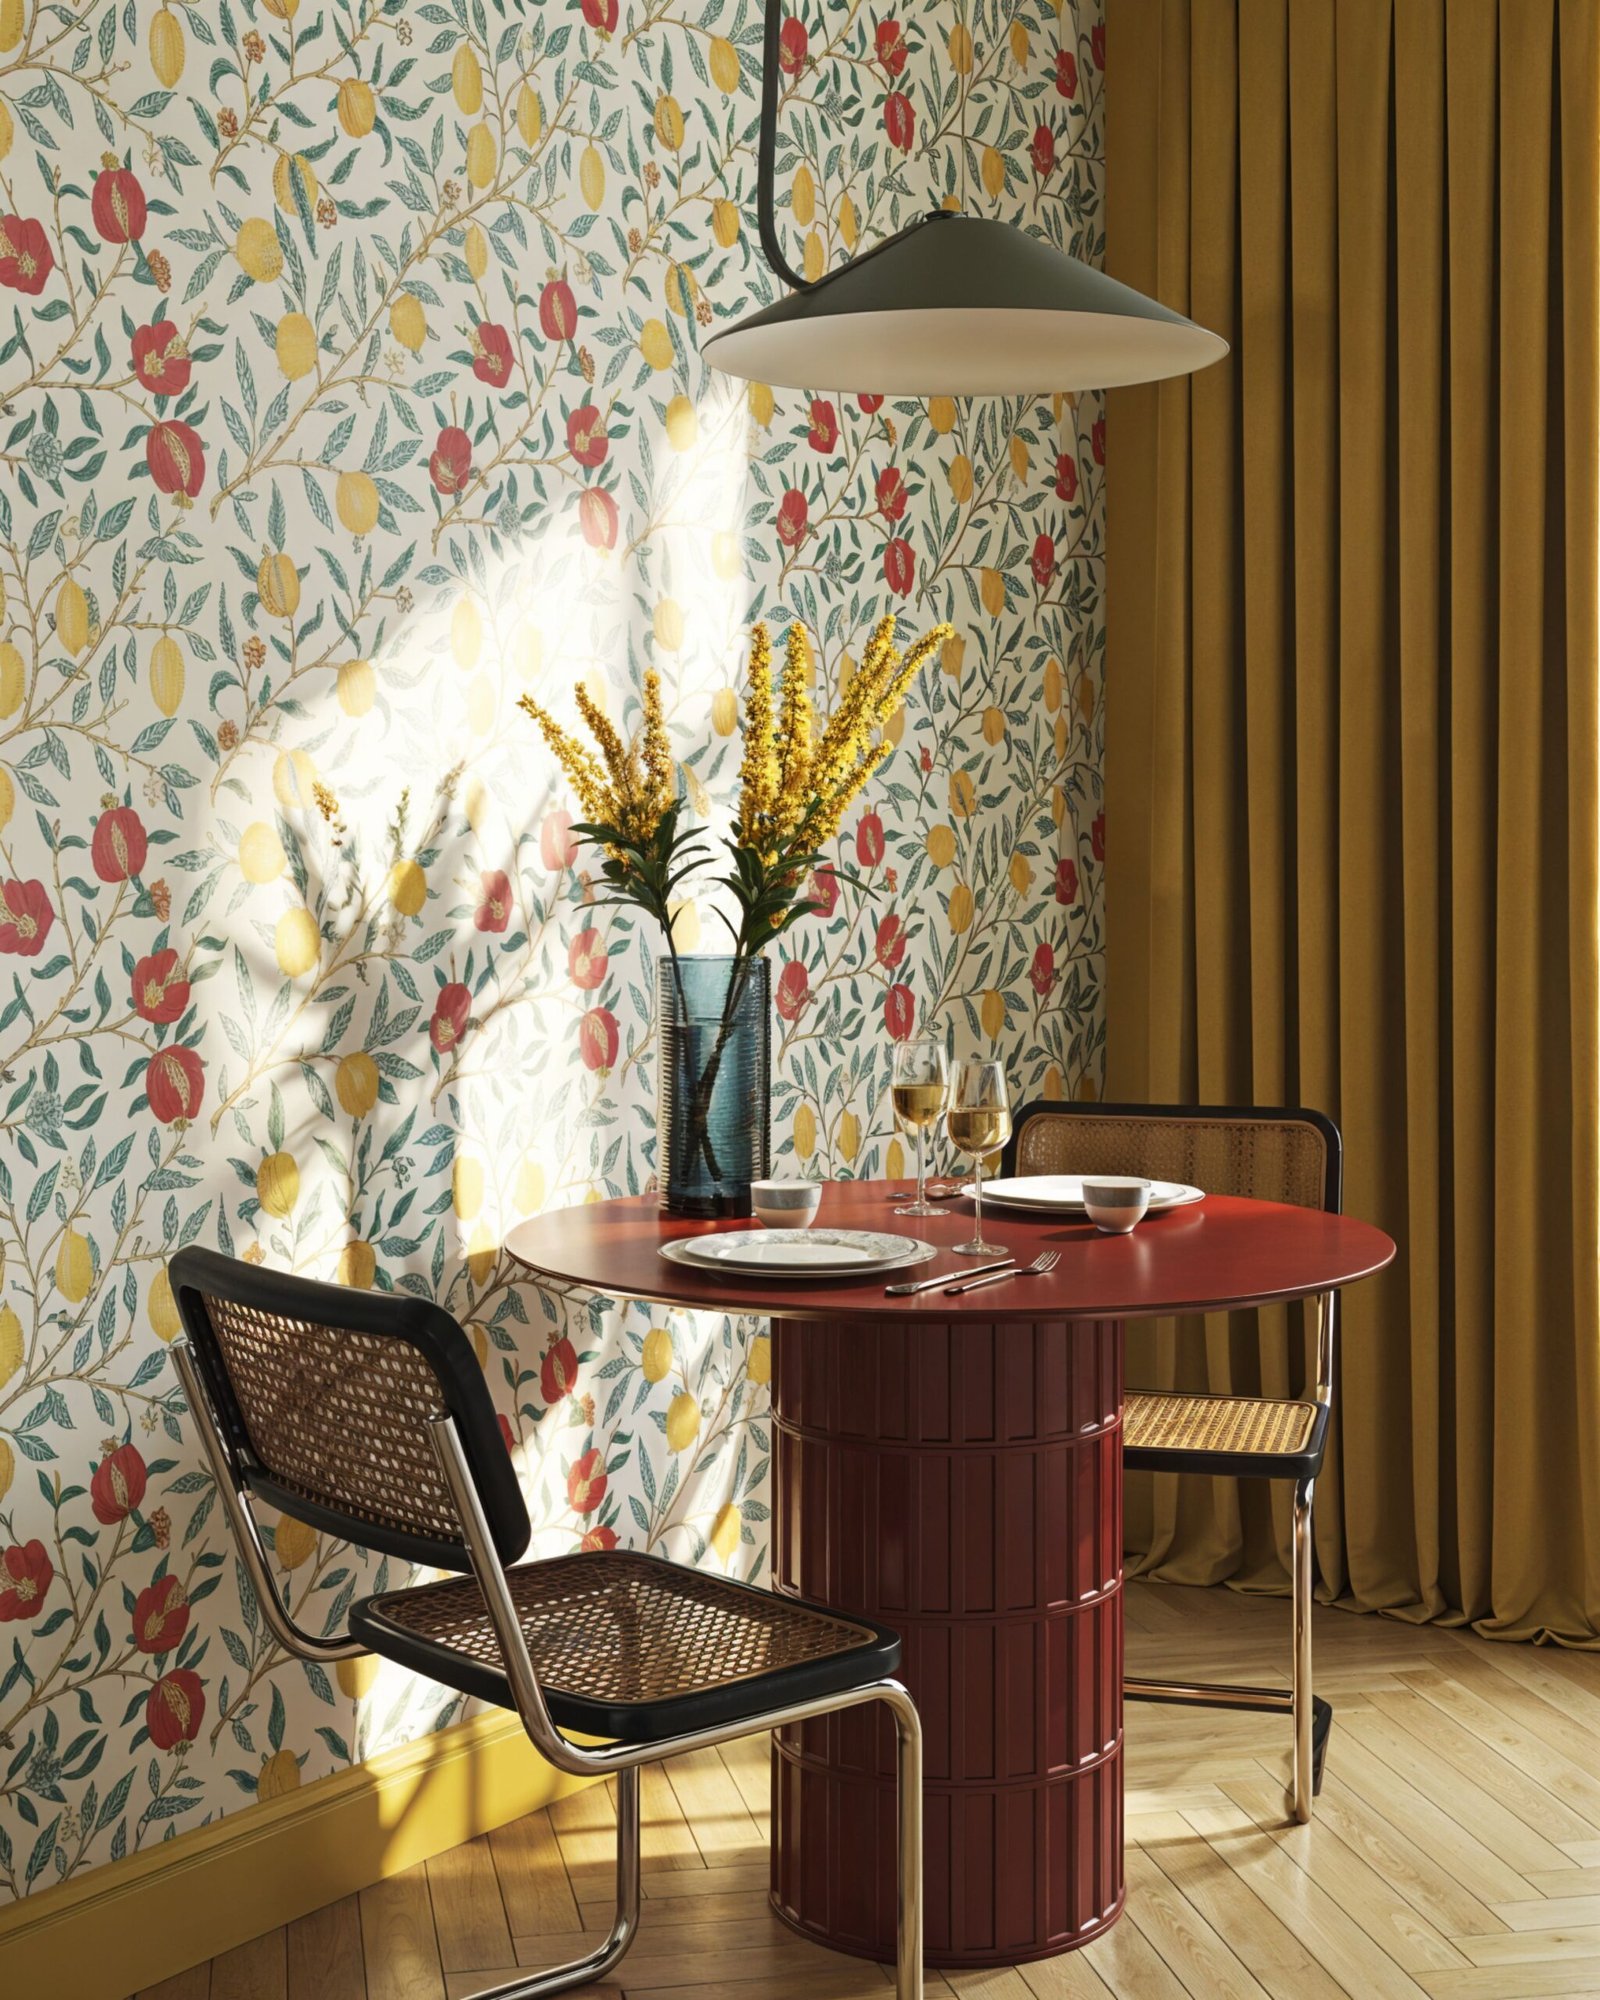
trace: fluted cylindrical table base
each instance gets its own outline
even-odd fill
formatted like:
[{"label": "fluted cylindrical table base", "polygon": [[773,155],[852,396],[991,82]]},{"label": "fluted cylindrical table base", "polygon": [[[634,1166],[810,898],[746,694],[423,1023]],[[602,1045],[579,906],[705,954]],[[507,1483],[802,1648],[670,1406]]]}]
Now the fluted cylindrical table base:
[{"label": "fluted cylindrical table base", "polygon": [[[1112,1320],[878,1325],[817,1320],[775,1324],[774,1588],[888,1622],[906,1641],[902,1676],[919,1705],[925,1732],[925,1954],[930,1965],[996,1966],[1048,1955],[1085,1943],[1113,1921],[1122,1905],[1121,1323]],[[892,1960],[895,1910],[892,1726],[878,1708],[860,1708],[781,1732],[775,1743],[772,1904],[788,1923],[833,1948]]]}]

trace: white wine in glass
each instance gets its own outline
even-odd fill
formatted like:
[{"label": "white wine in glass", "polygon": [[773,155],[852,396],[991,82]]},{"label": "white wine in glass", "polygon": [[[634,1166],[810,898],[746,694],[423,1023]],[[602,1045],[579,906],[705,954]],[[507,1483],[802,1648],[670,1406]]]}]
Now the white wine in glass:
[{"label": "white wine in glass", "polygon": [[929,1033],[896,1044],[893,1053],[891,1104],[901,1128],[915,1137],[917,1152],[917,1191],[915,1201],[894,1211],[898,1216],[932,1216],[940,1211],[926,1197],[926,1137],[945,1109],[949,1090],[949,1064],[944,1042],[941,1036]]},{"label": "white wine in glass", "polygon": [[974,1236],[970,1242],[953,1247],[956,1255],[1005,1255],[1005,1246],[984,1241],[982,1230],[982,1181],[984,1157],[1004,1147],[1011,1134],[1012,1124],[1004,1067],[995,1061],[973,1059],[959,1063],[946,1112],[946,1131],[952,1145],[972,1159],[975,1208]]}]

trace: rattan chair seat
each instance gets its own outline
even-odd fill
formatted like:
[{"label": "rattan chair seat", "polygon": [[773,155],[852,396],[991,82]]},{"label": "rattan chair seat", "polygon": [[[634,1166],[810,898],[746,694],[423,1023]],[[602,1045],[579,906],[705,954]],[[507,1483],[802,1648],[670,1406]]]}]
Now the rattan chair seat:
[{"label": "rattan chair seat", "polygon": [[[563,1727],[636,1743],[892,1673],[898,1662],[899,1640],[884,1628],[637,1552],[622,1550],[560,1557],[509,1569],[509,1586],[553,1718]],[[475,1579],[452,1578],[366,1600],[352,1609],[352,1630],[372,1649],[459,1690],[506,1706],[512,1699],[493,1628]]]},{"label": "rattan chair seat", "polygon": [[1315,1402],[1220,1395],[1130,1391],[1123,1402],[1125,1448],[1190,1454],[1195,1452],[1277,1456],[1302,1452],[1309,1446],[1321,1410]]}]

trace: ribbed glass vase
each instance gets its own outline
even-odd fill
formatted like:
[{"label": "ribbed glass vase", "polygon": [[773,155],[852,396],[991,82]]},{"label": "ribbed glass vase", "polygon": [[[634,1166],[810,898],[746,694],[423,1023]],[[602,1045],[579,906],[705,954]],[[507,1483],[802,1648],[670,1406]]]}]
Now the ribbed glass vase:
[{"label": "ribbed glass vase", "polygon": [[674,961],[667,955],[656,960],[658,1051],[656,1164],[660,1206],[670,1214],[704,1218],[750,1216],[752,1182],[770,1173],[770,969],[765,959],[750,961],[731,1021],[724,1025],[724,1009],[736,963],[730,955],[690,955]]}]

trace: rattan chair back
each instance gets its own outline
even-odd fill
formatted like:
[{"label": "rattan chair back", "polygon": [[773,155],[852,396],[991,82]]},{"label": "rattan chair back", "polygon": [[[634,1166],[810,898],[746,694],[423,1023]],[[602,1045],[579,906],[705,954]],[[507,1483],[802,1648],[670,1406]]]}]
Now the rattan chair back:
[{"label": "rattan chair back", "polygon": [[1341,1149],[1337,1128],[1320,1113],[1301,1110],[1250,1110],[1233,1107],[1149,1107],[1040,1101],[1018,1111],[1004,1171],[1011,1174],[1136,1174],[1198,1186],[1210,1193],[1275,1201],[1309,1208],[1338,1210],[1341,1192]]},{"label": "rattan chair back", "polygon": [[470,1343],[451,1315],[427,1300],[320,1284],[190,1247],[174,1257],[169,1270],[177,1302],[228,1448],[246,1485],[279,1509],[346,1539],[434,1567],[469,1569],[462,1526],[427,1430],[428,1420],[448,1412],[456,1421],[500,1558],[514,1561],[526,1548],[531,1529],[517,1479]]}]

